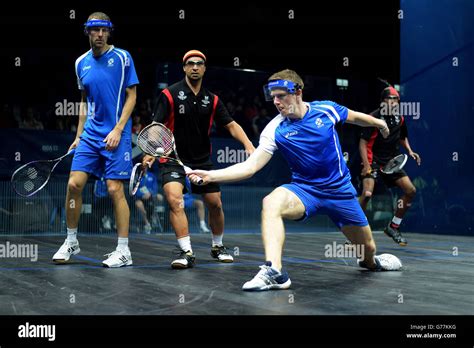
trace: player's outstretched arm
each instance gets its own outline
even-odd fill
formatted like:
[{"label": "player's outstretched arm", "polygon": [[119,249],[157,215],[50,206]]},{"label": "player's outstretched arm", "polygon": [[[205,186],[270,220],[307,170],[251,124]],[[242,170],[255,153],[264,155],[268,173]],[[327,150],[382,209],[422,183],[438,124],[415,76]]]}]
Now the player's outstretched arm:
[{"label": "player's outstretched arm", "polygon": [[76,137],[74,141],[70,146],[68,150],[68,152],[78,146],[80,140],[80,136],[82,135],[84,128],[85,123],[87,119],[87,98],[85,90],[81,90],[81,99],[79,115],[79,120],[76,133]]},{"label": "player's outstretched arm", "polygon": [[346,122],[364,127],[375,127],[379,129],[381,133],[384,138],[388,137],[390,132],[388,127],[385,121],[363,113],[354,111],[349,109]]},{"label": "player's outstretched arm", "polygon": [[188,173],[188,176],[193,183],[196,183],[200,179],[204,180],[201,186],[212,182],[231,182],[238,181],[250,178],[270,161],[272,155],[265,151],[259,146],[248,158],[245,162],[239,163],[224,169],[208,171],[200,170],[194,170]]}]

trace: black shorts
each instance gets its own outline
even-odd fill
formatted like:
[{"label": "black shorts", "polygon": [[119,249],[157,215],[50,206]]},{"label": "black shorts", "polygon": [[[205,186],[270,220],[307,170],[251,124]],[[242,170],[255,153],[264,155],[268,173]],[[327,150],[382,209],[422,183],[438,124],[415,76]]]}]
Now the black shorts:
[{"label": "black shorts", "polygon": [[395,173],[391,174],[385,174],[380,171],[381,165],[375,162],[371,164],[372,170],[372,172],[362,177],[362,179],[371,178],[375,180],[379,178],[381,178],[386,186],[388,187],[392,187],[397,186],[396,183],[397,180],[403,177],[408,176],[406,172],[403,169]]},{"label": "black shorts", "polygon": [[[162,187],[166,184],[170,182],[179,182],[184,186],[183,193],[191,192],[197,194],[203,194],[207,193],[220,192],[220,188],[219,184],[215,183],[210,183],[206,185],[199,186],[192,183],[186,178],[186,175],[183,167],[174,163],[168,162],[166,163],[159,163],[159,167]],[[186,163],[184,164],[193,169],[209,170],[213,170],[213,165],[210,160],[206,162],[201,164]]]}]

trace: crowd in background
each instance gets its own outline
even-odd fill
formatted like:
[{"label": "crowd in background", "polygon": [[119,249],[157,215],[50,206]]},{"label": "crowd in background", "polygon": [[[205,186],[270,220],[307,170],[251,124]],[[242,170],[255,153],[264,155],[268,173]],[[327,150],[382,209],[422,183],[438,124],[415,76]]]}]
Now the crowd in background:
[{"label": "crowd in background", "polygon": [[[41,110],[41,107],[12,105],[6,103],[2,106],[0,118],[0,128],[13,128],[43,130],[54,130],[61,131],[76,132],[78,120],[78,116],[64,116],[56,115],[54,107]],[[257,138],[263,129],[276,113],[272,104],[264,103],[260,97],[237,93],[221,91],[223,93],[218,95],[222,99],[233,118],[237,122],[242,126],[249,137],[253,139]],[[150,123],[154,103],[157,98],[147,98],[145,99],[139,99],[132,115],[132,132],[138,134],[142,128]],[[225,137],[229,136],[227,131],[213,127],[211,135]]]}]

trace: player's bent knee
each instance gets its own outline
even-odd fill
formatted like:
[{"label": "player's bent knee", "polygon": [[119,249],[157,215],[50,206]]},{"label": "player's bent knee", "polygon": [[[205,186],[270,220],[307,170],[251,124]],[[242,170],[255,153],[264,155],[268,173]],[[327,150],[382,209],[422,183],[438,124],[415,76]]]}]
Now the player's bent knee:
[{"label": "player's bent knee", "polygon": [[207,204],[207,208],[210,210],[217,211],[222,210],[222,203],[219,199],[219,201],[213,202],[211,202]]},{"label": "player's bent knee", "polygon": [[71,193],[76,194],[80,194],[82,191],[84,186],[79,183],[75,180],[74,179],[70,179],[68,182],[68,191]]},{"label": "player's bent knee", "polygon": [[280,203],[281,202],[276,201],[275,197],[274,196],[273,198],[271,194],[264,197],[264,198],[262,202],[262,213],[269,215],[281,215],[282,207]]},{"label": "player's bent knee", "polygon": [[183,211],[185,206],[183,197],[179,195],[167,195],[167,200],[170,210],[175,213],[178,212]]},{"label": "player's bent knee", "polygon": [[122,187],[120,184],[116,183],[112,183],[107,185],[108,192],[111,197],[117,196],[121,194],[122,192]]}]

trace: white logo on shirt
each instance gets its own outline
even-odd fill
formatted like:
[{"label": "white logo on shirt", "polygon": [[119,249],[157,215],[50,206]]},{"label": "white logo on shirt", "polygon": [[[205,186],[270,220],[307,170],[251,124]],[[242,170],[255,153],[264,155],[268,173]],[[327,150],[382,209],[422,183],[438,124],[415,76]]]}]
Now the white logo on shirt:
[{"label": "white logo on shirt", "polygon": [[90,64],[89,66],[86,66],[82,68],[83,72],[85,70],[87,70],[91,68]]},{"label": "white logo on shirt", "polygon": [[323,126],[324,126],[323,121],[322,122],[321,118],[317,118],[315,122],[317,126],[317,128],[319,128]]},{"label": "white logo on shirt", "polygon": [[114,59],[112,58],[111,57],[108,61],[108,67],[113,67],[114,65]]},{"label": "white logo on shirt", "polygon": [[203,100],[202,101],[202,107],[207,107],[210,102],[209,100],[209,96],[205,96]]},{"label": "white logo on shirt", "polygon": [[127,56],[125,59],[125,66],[130,66],[130,60]]},{"label": "white logo on shirt", "polygon": [[286,133],[285,138],[287,138],[287,139],[292,136],[298,134],[298,131],[294,131]]},{"label": "white logo on shirt", "polygon": [[185,97],[184,91],[179,91],[178,96],[178,97],[180,100],[184,100],[188,97],[186,95]]}]

